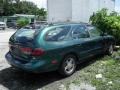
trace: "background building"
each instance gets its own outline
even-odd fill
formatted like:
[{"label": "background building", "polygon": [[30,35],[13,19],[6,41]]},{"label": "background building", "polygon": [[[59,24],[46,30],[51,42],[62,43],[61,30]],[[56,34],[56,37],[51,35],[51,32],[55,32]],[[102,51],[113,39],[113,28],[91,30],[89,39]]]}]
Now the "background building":
[{"label": "background building", "polygon": [[94,12],[95,12],[102,9],[102,8],[106,8],[110,11],[108,12],[114,11],[115,7],[115,0],[47,0],[48,17],[48,22],[61,22],[68,21],[83,22],[89,22],[89,18],[93,13]]}]

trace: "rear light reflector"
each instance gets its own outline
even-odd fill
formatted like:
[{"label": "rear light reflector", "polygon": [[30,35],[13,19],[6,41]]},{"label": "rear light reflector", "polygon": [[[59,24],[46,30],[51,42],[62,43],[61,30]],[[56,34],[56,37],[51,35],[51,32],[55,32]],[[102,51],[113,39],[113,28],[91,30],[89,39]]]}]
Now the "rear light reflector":
[{"label": "rear light reflector", "polygon": [[57,64],[57,60],[54,60],[50,63],[54,64]]}]

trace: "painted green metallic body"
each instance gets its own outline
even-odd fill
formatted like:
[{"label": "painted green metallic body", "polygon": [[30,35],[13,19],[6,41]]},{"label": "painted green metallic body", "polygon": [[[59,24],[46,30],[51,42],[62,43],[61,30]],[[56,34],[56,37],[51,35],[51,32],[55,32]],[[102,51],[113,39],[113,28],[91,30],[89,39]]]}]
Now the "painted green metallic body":
[{"label": "painted green metallic body", "polygon": [[[110,43],[114,43],[114,38],[112,36],[106,35],[108,36],[104,36],[92,37],[79,39],[75,40],[73,39],[69,39],[61,41],[46,41],[45,38],[46,33],[51,29],[55,27],[57,27],[60,25],[56,25],[54,26],[53,26],[46,28],[43,30],[37,35],[35,37],[33,40],[21,43],[18,42],[16,43],[15,39],[13,37],[14,35],[12,36],[10,40],[10,44],[19,44],[21,46],[29,47],[34,48],[42,48],[45,52],[45,54],[41,56],[37,57],[27,56],[23,54],[21,54],[18,56],[15,55],[15,53],[13,54],[9,52],[6,54],[6,58],[9,63],[13,66],[24,70],[26,71],[35,72],[44,72],[53,71],[59,69],[59,67],[64,57],[65,56],[69,54],[73,54],[77,57],[78,61],[77,59],[78,62],[82,62],[87,58],[94,55],[104,52],[106,50]],[[58,62],[56,64],[52,64],[53,59],[54,60]],[[27,63],[22,63],[22,60],[26,62]],[[18,60],[19,59],[21,60]]]}]

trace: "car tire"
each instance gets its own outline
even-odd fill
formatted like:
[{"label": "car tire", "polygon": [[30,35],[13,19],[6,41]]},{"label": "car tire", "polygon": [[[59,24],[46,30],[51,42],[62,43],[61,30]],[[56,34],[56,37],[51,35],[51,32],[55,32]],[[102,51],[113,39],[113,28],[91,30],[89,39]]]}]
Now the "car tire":
[{"label": "car tire", "polygon": [[112,55],[114,50],[113,48],[113,44],[110,44],[108,48],[107,53],[108,55]]},{"label": "car tire", "polygon": [[62,62],[59,69],[59,73],[64,76],[66,77],[71,75],[75,72],[76,68],[76,57],[73,55],[69,55],[65,56],[65,57]]}]

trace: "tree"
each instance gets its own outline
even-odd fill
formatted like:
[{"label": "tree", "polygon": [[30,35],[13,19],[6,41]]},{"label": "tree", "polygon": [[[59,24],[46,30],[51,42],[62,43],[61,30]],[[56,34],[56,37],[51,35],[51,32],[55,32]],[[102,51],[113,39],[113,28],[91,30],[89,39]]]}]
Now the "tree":
[{"label": "tree", "polygon": [[110,13],[110,16],[117,16],[119,14],[115,11],[112,11],[112,13]]},{"label": "tree", "polygon": [[20,28],[26,26],[29,22],[29,20],[24,18],[22,18],[18,20],[17,23],[18,27]]},{"label": "tree", "polygon": [[96,26],[102,30],[104,30],[104,26],[105,27],[103,23],[104,23],[104,20],[107,15],[107,12],[108,10],[104,8],[102,10],[98,11],[95,13],[93,13],[93,14],[90,18],[91,23]]},{"label": "tree", "polygon": [[46,16],[46,12],[44,8],[39,9],[33,2],[26,1],[14,0],[0,0],[0,7],[1,5],[0,10],[0,15],[3,16],[8,16],[16,14],[32,14],[40,16]]},{"label": "tree", "polygon": [[41,20],[45,20],[47,15],[47,13],[45,9],[43,8],[40,9],[39,8],[36,14],[37,16],[38,14],[38,19]]},{"label": "tree", "polygon": [[96,26],[101,30],[104,32],[108,32],[107,33],[114,36],[116,41],[117,42],[115,43],[120,45],[120,16],[115,12],[113,12],[109,14],[106,13],[108,13],[106,9],[103,9],[93,14],[90,18],[91,23],[95,26]]},{"label": "tree", "polygon": [[3,0],[0,0],[0,16],[2,16],[3,12]]}]

